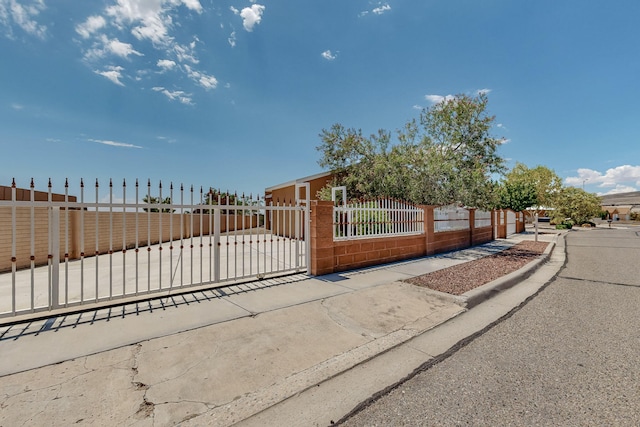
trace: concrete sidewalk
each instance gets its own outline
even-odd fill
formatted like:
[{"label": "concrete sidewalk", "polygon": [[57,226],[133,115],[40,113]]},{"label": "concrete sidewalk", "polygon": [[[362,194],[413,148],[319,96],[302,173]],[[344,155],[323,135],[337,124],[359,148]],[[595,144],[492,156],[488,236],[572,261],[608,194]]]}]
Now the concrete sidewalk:
[{"label": "concrete sidewalk", "polygon": [[[464,305],[475,305],[496,293],[492,290],[521,281],[534,265],[459,298],[406,284],[401,280],[495,253],[534,236],[528,233],[461,251],[368,269],[311,278],[300,275],[213,290],[139,304],[0,328],[0,425],[62,425],[90,423],[116,425],[230,425],[240,422],[250,425],[328,425],[374,393],[398,381],[431,357],[435,357],[512,309],[540,288],[562,266],[564,251],[555,250],[549,261],[529,280],[468,311]],[[556,234],[541,234],[539,240],[558,241]]]}]

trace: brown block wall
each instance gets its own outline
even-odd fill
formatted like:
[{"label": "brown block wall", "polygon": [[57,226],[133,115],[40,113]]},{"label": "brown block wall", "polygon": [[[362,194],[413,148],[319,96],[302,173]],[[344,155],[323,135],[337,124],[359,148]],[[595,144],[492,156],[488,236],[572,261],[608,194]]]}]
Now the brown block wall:
[{"label": "brown block wall", "polygon": [[362,239],[334,242],[334,272],[342,271],[393,262],[405,259],[420,257],[425,255],[426,249],[426,240],[424,234],[413,236],[399,236],[391,238],[382,238]]},{"label": "brown block wall", "polygon": [[424,234],[412,236],[399,236],[333,241],[333,203],[326,201],[311,201],[311,274],[320,275],[381,264],[461,249],[493,240],[493,218],[491,226],[475,228],[475,213],[472,209],[469,216],[470,228],[466,230],[462,230],[434,233],[434,206],[419,206],[425,211],[424,222]]},{"label": "brown block wall", "polygon": [[477,228],[474,231],[472,238],[471,245],[474,246],[486,243],[494,240],[493,235],[493,226]]},{"label": "brown block wall", "polygon": [[[16,201],[31,201],[30,189],[16,188]],[[0,185],[0,200],[12,200],[12,187]],[[38,191],[34,191],[34,201],[48,201],[48,192]],[[59,202],[65,202],[65,195],[63,194],[52,193],[52,201]],[[68,196],[68,202],[77,202],[77,197],[75,196]]]},{"label": "brown block wall", "polygon": [[434,233],[433,237],[428,242],[428,250],[430,254],[440,253],[445,252],[467,248],[471,246],[471,236],[469,230],[456,230],[454,231],[450,231]]}]

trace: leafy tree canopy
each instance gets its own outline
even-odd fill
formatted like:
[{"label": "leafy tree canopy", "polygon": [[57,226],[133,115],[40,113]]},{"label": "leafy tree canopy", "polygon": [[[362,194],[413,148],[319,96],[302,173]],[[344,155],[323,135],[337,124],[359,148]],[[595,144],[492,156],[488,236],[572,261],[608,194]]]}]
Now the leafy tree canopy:
[{"label": "leafy tree canopy", "polygon": [[534,186],[535,192],[535,196],[536,200],[529,206],[540,207],[554,207],[555,199],[559,194],[563,187],[561,178],[551,169],[539,165],[534,168],[529,168],[524,164],[518,162],[505,176],[504,182],[513,185],[524,187]]},{"label": "leafy tree canopy", "polygon": [[577,224],[582,224],[589,221],[593,218],[599,216],[601,211],[601,198],[592,193],[589,193],[579,188],[571,187],[564,187],[555,199],[555,209],[553,218],[558,223],[562,222],[567,218]]},{"label": "leafy tree canopy", "polygon": [[511,209],[515,211],[522,211],[532,206],[537,205],[537,193],[534,184],[529,182],[514,182],[506,181],[497,187],[497,196],[498,200],[497,207],[501,209]]},{"label": "leafy tree canopy", "polygon": [[[335,124],[329,130],[323,129],[320,136],[322,142],[317,148],[321,153],[320,166],[331,170],[337,175],[334,184],[346,185],[350,197],[389,197],[406,200],[418,204],[438,204],[458,203],[482,208],[494,205],[494,185],[490,175],[504,172],[503,160],[496,152],[503,139],[493,138],[490,133],[494,120],[487,112],[487,96],[483,92],[475,96],[458,95],[422,111],[419,120],[411,120],[401,129],[397,131],[397,141],[392,144],[390,132],[383,130],[366,138],[361,131]],[[329,194],[325,189],[321,195]]]}]

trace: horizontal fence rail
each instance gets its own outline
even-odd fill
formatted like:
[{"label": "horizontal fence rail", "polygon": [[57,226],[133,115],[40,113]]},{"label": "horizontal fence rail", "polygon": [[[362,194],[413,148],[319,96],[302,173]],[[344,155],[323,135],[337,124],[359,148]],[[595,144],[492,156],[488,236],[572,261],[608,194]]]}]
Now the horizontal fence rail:
[{"label": "horizontal fence rail", "polygon": [[492,223],[491,220],[492,211],[475,210],[474,227],[477,228],[490,227]]},{"label": "horizontal fence rail", "polygon": [[459,207],[455,205],[448,205],[435,208],[434,211],[434,232],[439,232],[469,229],[469,212],[467,209]]},{"label": "horizontal fence rail", "polygon": [[405,202],[391,199],[379,199],[377,200],[354,202],[339,206],[334,206],[334,219],[333,224],[334,240],[342,240],[358,238],[366,238],[386,236],[398,236],[424,233],[424,211],[420,208]]},{"label": "horizontal fence rail", "polygon": [[4,317],[127,299],[142,299],[199,286],[211,286],[299,272],[308,272],[308,243],[305,232],[309,216],[309,200],[265,204],[264,198],[246,197],[212,190],[208,191],[170,187],[166,192],[161,183],[152,191],[150,180],[144,189],[136,182],[133,191],[129,192],[125,181],[117,197],[110,181],[106,196],[102,195],[97,181],[90,201],[82,180],[78,196],[70,196],[68,182],[63,196],[53,194],[51,182],[45,200],[35,191],[33,180],[29,190],[18,190],[13,181],[10,200],[0,200],[0,317]]}]

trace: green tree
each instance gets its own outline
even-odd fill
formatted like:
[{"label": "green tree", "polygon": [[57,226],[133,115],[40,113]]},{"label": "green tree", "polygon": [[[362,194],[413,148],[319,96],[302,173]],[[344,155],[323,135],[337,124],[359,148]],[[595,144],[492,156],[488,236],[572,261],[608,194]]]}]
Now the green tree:
[{"label": "green tree", "polygon": [[520,182],[515,182],[505,181],[498,186],[497,190],[498,202],[497,207],[503,209],[511,209],[515,211],[522,211],[537,204],[537,194],[535,186],[533,183],[524,181]]},{"label": "green tree", "polygon": [[542,207],[555,207],[555,200],[560,193],[563,187],[561,178],[551,169],[539,165],[534,168],[529,168],[524,164],[518,162],[505,176],[505,181],[512,185],[527,186],[532,185],[535,189],[536,201],[530,205],[538,209]]},{"label": "green tree", "polygon": [[[360,130],[348,129],[339,124],[333,125],[330,130],[323,130],[320,135],[322,143],[316,148],[321,152],[320,167],[331,169],[336,175],[335,184],[346,185],[350,197],[390,197],[422,204],[447,204],[455,202],[477,207],[487,207],[494,204],[494,186],[490,175],[504,172],[503,160],[496,152],[502,141],[491,136],[490,131],[495,119],[486,112],[488,99],[484,93],[476,96],[458,95],[422,111],[419,120],[410,120],[397,134],[398,142],[391,144],[391,133],[382,129],[376,134],[365,137]],[[326,196],[328,192],[323,190],[322,195]]]},{"label": "green tree", "polygon": [[555,199],[555,209],[553,218],[556,223],[560,223],[569,218],[574,223],[579,225],[589,221],[593,218],[599,216],[601,209],[601,198],[594,194],[586,192],[580,188],[572,187],[565,187],[559,193]]},{"label": "green tree", "polygon": [[[160,201],[160,198],[147,195],[141,200],[146,204],[151,204],[149,205],[158,204],[171,204],[171,198],[167,197]],[[158,212],[169,213],[174,211],[173,209],[165,208],[161,209],[157,208],[143,208],[143,212]]]}]

